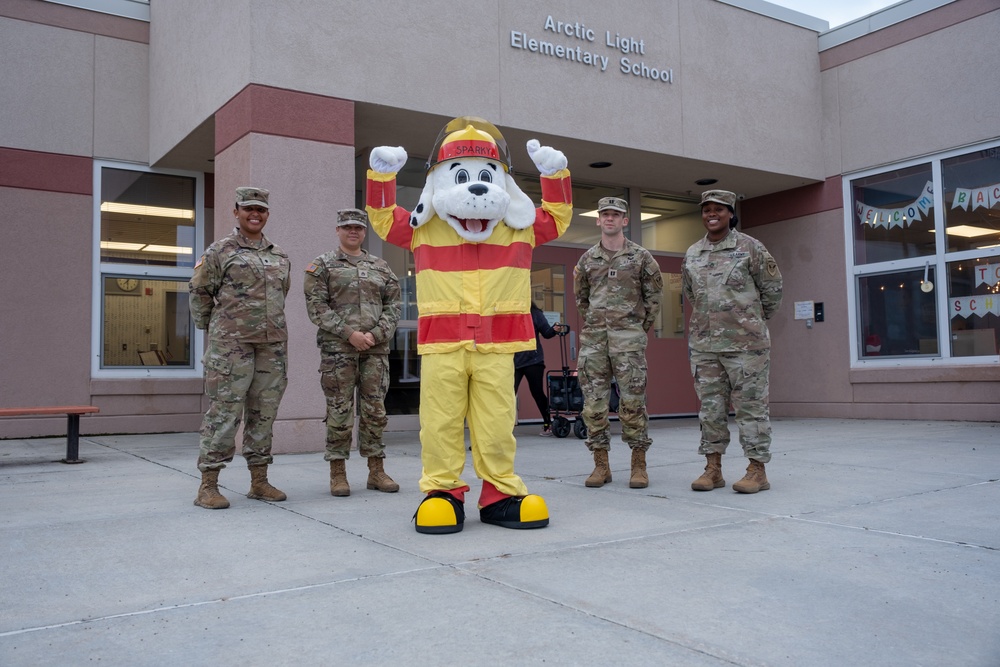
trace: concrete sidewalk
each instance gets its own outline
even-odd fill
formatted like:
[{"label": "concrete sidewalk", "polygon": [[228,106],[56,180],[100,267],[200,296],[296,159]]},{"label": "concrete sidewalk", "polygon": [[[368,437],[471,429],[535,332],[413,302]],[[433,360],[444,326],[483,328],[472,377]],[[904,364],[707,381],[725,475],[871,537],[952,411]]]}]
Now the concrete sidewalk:
[{"label": "concrete sidewalk", "polygon": [[192,505],[198,485],[196,434],[81,437],[82,465],[64,465],[64,438],[0,441],[0,554],[0,665],[553,665],[950,665],[996,667],[1000,660],[1000,423],[821,420],[775,420],[770,491],[744,496],[730,490],[747,465],[735,443],[723,461],[728,487],[703,494],[689,490],[705,463],[696,453],[699,430],[695,419],[653,421],[649,489],[628,489],[629,452],[613,423],[613,483],[598,490],[583,485],[594,464],[581,440],[537,437],[538,425],[519,425],[517,468],[531,490],[546,497],[552,518],[545,530],[513,531],[480,523],[475,507],[479,484],[468,465],[467,527],[458,535],[417,535],[410,520],[420,499],[417,433],[387,433],[387,470],[403,488],[397,495],[365,490],[366,465],[355,453],[347,465],[353,493],[348,499],[329,496],[328,467],[320,454],[282,455],[270,470],[270,480],[290,496],[283,504],[248,500],[249,475],[240,457],[219,476],[232,508],[212,512]]}]

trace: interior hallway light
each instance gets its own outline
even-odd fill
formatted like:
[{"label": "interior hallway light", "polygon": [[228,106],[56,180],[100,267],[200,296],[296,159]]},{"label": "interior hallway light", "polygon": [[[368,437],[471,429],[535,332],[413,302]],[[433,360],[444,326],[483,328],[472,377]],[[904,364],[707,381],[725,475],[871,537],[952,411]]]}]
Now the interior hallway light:
[{"label": "interior hallway light", "polygon": [[[999,232],[994,229],[985,228],[966,225],[959,225],[957,226],[951,226],[946,228],[946,234],[970,238],[994,234]],[[930,232],[934,233],[936,229],[931,229]]]},{"label": "interior hallway light", "polygon": [[137,251],[142,249],[146,245],[142,243],[114,242],[115,241],[102,241],[99,246],[103,249],[129,251]]},{"label": "interior hallway light", "polygon": [[122,242],[106,241],[102,241],[100,245],[101,249],[125,251],[138,251],[168,254],[189,255],[193,254],[193,249],[189,247]]},{"label": "interior hallway light", "polygon": [[[657,213],[640,212],[640,221],[644,222],[650,219],[656,218],[661,215]],[[598,210],[594,210],[585,212],[578,214],[582,217],[598,218],[599,214]]]},{"label": "interior hallway light", "polygon": [[189,247],[172,246],[162,245],[145,245],[141,250],[144,252],[148,252],[170,254],[189,255],[193,253],[193,249]]},{"label": "interior hallway light", "polygon": [[139,205],[116,202],[102,202],[101,207],[101,212],[129,214],[141,216],[148,216],[178,218],[193,220],[196,216],[193,210],[185,209]]}]

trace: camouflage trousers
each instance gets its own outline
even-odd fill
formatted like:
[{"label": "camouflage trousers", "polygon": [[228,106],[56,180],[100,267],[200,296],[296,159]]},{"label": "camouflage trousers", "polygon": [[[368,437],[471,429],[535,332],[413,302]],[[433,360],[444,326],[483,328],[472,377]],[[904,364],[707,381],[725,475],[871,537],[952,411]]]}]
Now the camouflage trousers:
[{"label": "camouflage trousers", "polygon": [[648,433],[648,419],[646,408],[647,365],[644,350],[618,352],[604,349],[582,348],[578,361],[578,374],[584,401],[582,416],[588,432],[586,444],[589,450],[610,449],[609,403],[612,378],[617,378],[620,394],[618,415],[622,426],[622,439],[630,448],[647,450],[651,443]]},{"label": "camouflage trousers", "polygon": [[271,454],[273,422],[287,384],[287,346],[286,342],[266,343],[242,343],[238,341],[210,341],[202,361],[205,369],[205,389],[209,402],[209,408],[204,417],[200,433],[200,449],[198,466],[201,471],[222,469],[233,460],[235,453],[235,437],[241,422],[245,418],[242,455],[249,466],[270,464],[273,460]]},{"label": "camouflage trousers", "polygon": [[358,450],[362,457],[384,458],[383,432],[387,422],[384,400],[389,386],[389,370],[388,355],[379,354],[363,355],[355,353],[334,353],[322,352],[321,371],[321,384],[326,400],[326,447],[324,460],[349,459],[355,410],[355,392],[357,388],[360,417]]},{"label": "camouflage trousers", "polygon": [[741,444],[745,455],[751,459],[766,463],[770,461],[771,428],[769,418],[769,350],[754,350],[743,352],[721,353],[691,352],[690,360],[695,389],[701,404],[699,415],[701,430],[700,454],[725,453],[730,440],[728,421],[729,406],[733,406]]}]

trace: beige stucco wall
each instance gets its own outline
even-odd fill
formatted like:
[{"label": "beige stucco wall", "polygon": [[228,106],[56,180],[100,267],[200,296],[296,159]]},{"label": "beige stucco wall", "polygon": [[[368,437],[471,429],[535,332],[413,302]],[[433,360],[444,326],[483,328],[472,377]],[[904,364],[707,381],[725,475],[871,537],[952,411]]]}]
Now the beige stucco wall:
[{"label": "beige stucco wall", "polygon": [[253,0],[227,0],[223,2],[202,2],[198,0],[173,0],[169,2],[151,3],[149,74],[150,88],[150,162],[155,163],[203,122],[209,118],[251,80],[253,47],[272,38],[264,26],[251,19]]},{"label": "beige stucco wall", "polygon": [[93,144],[92,155],[97,158],[122,160],[144,164],[148,162],[149,150],[149,106],[148,45],[135,42],[96,36],[94,44],[95,83]]},{"label": "beige stucco wall", "polygon": [[[253,83],[450,117],[463,114],[479,115],[506,127],[755,168],[822,179],[821,102],[815,32],[709,0],[637,0],[626,5],[596,2],[495,0],[464,9],[446,0],[404,4],[385,0],[363,3],[300,2],[292,12],[283,4],[259,0],[219,3],[178,0],[151,6],[151,158],[155,162],[197,127],[238,91]],[[631,56],[659,68],[674,68],[674,84],[665,84],[622,74],[616,68],[621,53],[604,46],[607,32],[644,39],[645,55]],[[512,29],[536,38],[609,56],[607,72],[510,46]],[[547,17],[586,25],[595,31],[594,43],[543,30]]]},{"label": "beige stucco wall", "polygon": [[[0,406],[90,403],[91,256],[89,250],[92,244],[92,204],[91,197],[0,187],[4,213],[4,241],[0,253],[3,269],[3,311],[0,315],[0,363],[3,379],[0,383]],[[0,429],[10,424],[9,420],[0,420]]]},{"label": "beige stucco wall", "polygon": [[847,173],[990,139],[1000,134],[1000,109],[995,82],[999,58],[995,38],[1000,31],[1000,14],[998,10],[875,53],[823,72],[823,95],[826,175]]},{"label": "beige stucco wall", "polygon": [[[0,146],[85,156],[90,156],[93,146],[95,83],[94,35],[18,20],[0,17],[0,35],[4,64],[0,69],[0,90],[6,91],[0,98]],[[13,62],[31,66],[10,66]]]},{"label": "beige stucco wall", "polygon": [[[103,157],[143,163],[148,160],[148,48],[145,44],[20,20],[0,17],[0,40],[5,66],[0,68],[0,90],[9,91],[0,97],[0,146],[89,157]],[[29,65],[13,67],[10,63]]]},{"label": "beige stucco wall", "polygon": [[819,68],[816,33],[717,2],[681,2],[680,30],[676,37],[682,45],[684,149],[685,155],[699,159],[821,179],[825,176],[821,162],[821,93],[816,74]]},{"label": "beige stucco wall", "polygon": [[[842,258],[844,242],[841,221],[841,211],[837,210],[754,228],[748,232],[762,241],[778,261],[784,282],[782,307],[769,324],[772,339],[771,396],[772,413],[778,416],[789,414],[799,404],[843,404],[852,401],[848,373],[850,365],[847,331],[846,272]],[[795,301],[823,302],[825,315],[824,320],[807,329],[805,320],[794,320]]]}]

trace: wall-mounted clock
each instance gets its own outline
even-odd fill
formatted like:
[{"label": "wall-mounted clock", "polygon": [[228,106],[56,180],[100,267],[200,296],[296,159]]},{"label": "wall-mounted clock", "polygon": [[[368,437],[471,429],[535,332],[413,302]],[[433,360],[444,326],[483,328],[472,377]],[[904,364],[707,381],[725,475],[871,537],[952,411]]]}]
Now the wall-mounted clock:
[{"label": "wall-mounted clock", "polygon": [[116,282],[118,287],[123,291],[129,292],[135,289],[138,285],[139,281],[134,278],[118,278]]}]

